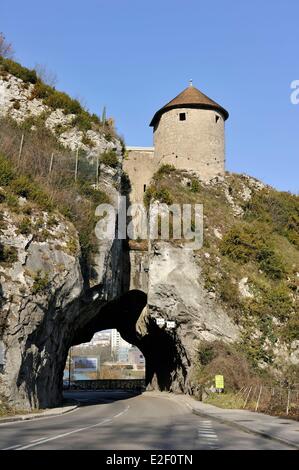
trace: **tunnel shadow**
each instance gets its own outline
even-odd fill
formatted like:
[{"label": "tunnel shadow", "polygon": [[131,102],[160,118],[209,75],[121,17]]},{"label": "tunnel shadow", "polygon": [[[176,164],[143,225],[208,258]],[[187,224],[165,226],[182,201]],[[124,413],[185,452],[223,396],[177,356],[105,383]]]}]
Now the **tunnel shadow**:
[{"label": "tunnel shadow", "polygon": [[90,341],[95,333],[107,329],[117,329],[123,338],[124,339],[134,345],[137,340],[136,333],[136,324],[147,302],[147,296],[144,292],[137,290],[132,290],[116,299],[111,301],[101,308],[97,315],[82,327],[76,331],[72,340],[72,346]]},{"label": "tunnel shadow", "polygon": [[70,404],[75,404],[81,407],[93,406],[96,405],[103,405],[125,400],[141,395],[142,393],[141,391],[137,391],[107,390],[101,390],[85,391],[75,390],[73,391],[65,391],[63,394],[63,402],[65,405]]}]

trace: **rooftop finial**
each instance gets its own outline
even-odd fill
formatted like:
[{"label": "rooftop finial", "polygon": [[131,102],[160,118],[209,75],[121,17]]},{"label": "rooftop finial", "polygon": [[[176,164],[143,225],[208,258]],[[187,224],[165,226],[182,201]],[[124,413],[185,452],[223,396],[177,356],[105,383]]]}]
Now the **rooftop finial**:
[{"label": "rooftop finial", "polygon": [[192,87],[193,85],[193,81],[191,78],[189,81],[189,86]]}]

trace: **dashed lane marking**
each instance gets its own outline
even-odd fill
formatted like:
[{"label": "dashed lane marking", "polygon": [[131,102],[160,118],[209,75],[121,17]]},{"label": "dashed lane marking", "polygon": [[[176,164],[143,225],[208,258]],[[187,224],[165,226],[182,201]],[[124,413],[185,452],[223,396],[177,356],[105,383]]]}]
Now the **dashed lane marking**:
[{"label": "dashed lane marking", "polygon": [[198,439],[200,440],[200,444],[207,448],[212,449],[217,449],[218,437],[216,434],[210,421],[202,421],[199,426],[198,429]]}]

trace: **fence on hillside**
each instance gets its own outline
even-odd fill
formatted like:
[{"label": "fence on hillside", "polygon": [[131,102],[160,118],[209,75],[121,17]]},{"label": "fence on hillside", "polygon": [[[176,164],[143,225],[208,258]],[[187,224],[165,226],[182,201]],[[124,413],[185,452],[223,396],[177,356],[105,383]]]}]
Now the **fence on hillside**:
[{"label": "fence on hillside", "polygon": [[79,180],[97,184],[99,176],[99,155],[91,159],[86,159],[86,153],[79,149],[72,151],[65,149],[58,145],[54,138],[48,135],[37,134],[30,132],[23,131],[4,120],[0,120],[0,152],[13,161],[14,165],[21,170],[36,176],[53,179],[56,181],[60,179],[65,180],[67,179],[75,181]]},{"label": "fence on hillside", "polygon": [[266,386],[264,385],[255,385],[244,387],[235,395],[243,402],[242,408],[252,410],[250,411],[263,412],[273,415],[297,417],[299,418],[299,387],[297,384],[293,387]]}]

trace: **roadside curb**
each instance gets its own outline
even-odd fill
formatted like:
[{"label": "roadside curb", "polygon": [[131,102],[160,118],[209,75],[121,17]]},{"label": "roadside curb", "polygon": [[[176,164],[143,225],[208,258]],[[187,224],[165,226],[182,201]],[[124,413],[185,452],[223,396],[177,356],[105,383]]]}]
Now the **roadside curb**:
[{"label": "roadside curb", "polygon": [[25,415],[17,415],[5,418],[0,418],[0,425],[2,424],[14,422],[20,422],[49,417],[59,416],[70,412],[80,407],[77,405],[73,405],[71,406],[67,406],[60,409],[60,412],[58,408],[55,412],[54,409],[52,413],[48,411],[44,412]]},{"label": "roadside curb", "polygon": [[[175,401],[179,403],[183,403],[191,410],[193,414],[214,420],[218,422],[241,430],[245,432],[249,433],[271,440],[275,441],[279,443],[284,444],[297,450],[299,450],[299,445],[294,442],[287,439],[281,438],[274,435],[270,433],[252,429],[252,428],[246,426],[238,423],[232,420],[209,413],[205,411],[200,410],[186,400],[184,395],[177,395],[169,393],[164,395],[164,397]],[[190,399],[194,400],[194,397],[189,396]],[[148,393],[156,394],[152,392]]]}]

